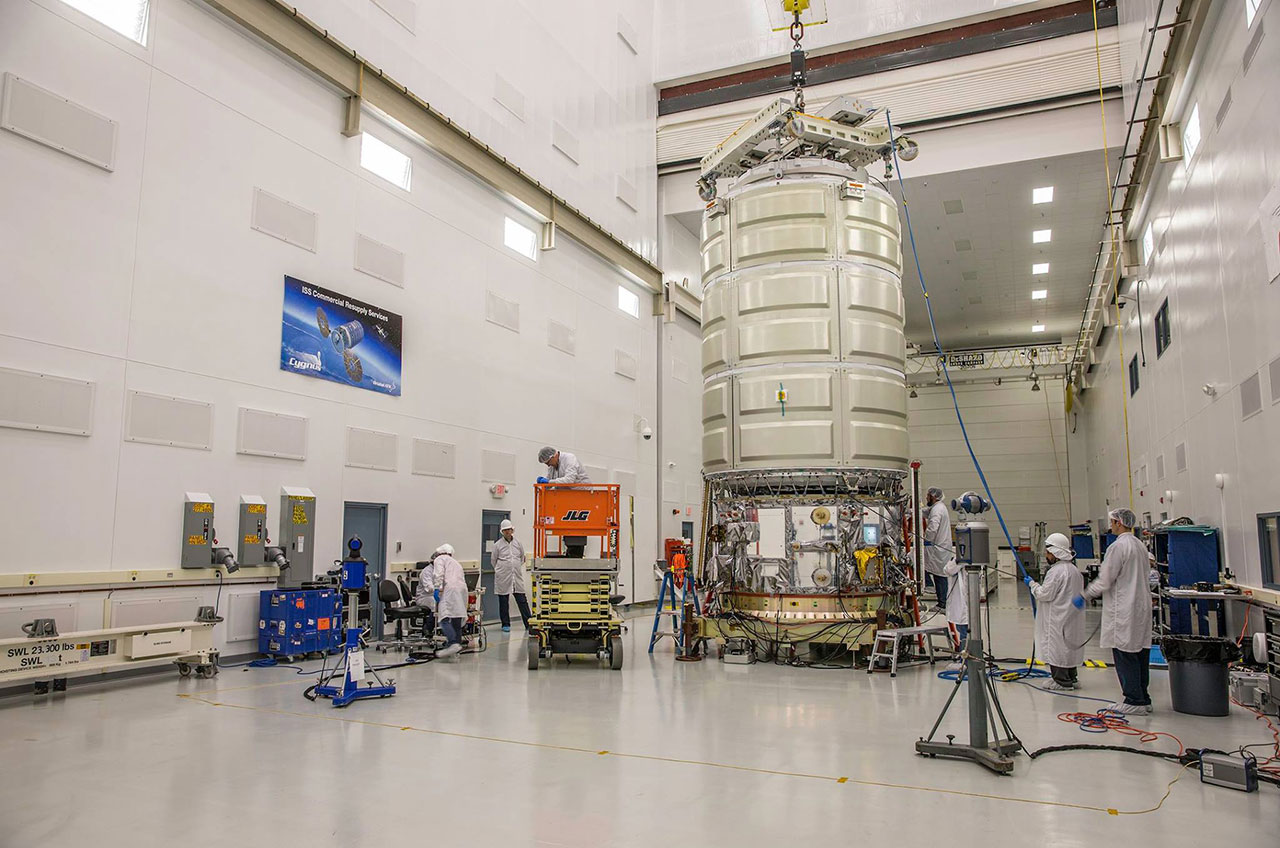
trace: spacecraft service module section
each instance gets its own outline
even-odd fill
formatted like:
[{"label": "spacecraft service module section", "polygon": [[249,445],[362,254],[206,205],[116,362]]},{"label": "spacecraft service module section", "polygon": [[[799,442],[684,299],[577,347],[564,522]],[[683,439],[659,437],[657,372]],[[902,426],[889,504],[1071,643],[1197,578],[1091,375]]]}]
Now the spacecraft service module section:
[{"label": "spacecraft service module section", "polygon": [[282,328],[281,369],[395,396],[401,395],[402,319],[400,315],[286,275],[284,282]]}]

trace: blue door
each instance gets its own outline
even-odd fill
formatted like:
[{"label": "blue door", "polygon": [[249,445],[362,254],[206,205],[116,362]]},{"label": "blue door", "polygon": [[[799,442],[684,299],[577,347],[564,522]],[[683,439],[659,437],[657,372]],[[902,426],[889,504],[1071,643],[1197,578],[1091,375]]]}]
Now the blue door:
[{"label": "blue door", "polygon": [[[387,575],[386,549],[387,527],[387,504],[348,502],[344,505],[343,548],[345,554],[346,542],[353,536],[359,536],[363,543],[362,554],[369,564],[369,574],[368,609],[360,611],[362,622],[366,622],[375,641],[382,638],[384,625],[382,611],[377,589],[379,581]],[[362,592],[362,605],[366,602]]]}]

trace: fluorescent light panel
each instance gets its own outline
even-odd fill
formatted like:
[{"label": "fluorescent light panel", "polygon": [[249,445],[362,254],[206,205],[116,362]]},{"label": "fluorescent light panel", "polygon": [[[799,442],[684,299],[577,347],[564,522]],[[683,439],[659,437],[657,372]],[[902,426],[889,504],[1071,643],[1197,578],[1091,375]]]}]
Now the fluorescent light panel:
[{"label": "fluorescent light panel", "polygon": [[1037,324],[1032,326],[1031,331],[1034,333],[1040,333],[1045,331],[1045,325],[1041,324]]},{"label": "fluorescent light panel", "polygon": [[1033,196],[1032,200],[1033,204],[1040,204],[1052,202],[1054,195],[1054,186],[1046,186],[1044,187],[1038,187],[1033,189]]},{"label": "fluorescent light panel", "polygon": [[1049,263],[1034,263],[1032,266],[1032,275],[1042,275],[1048,273],[1050,267]]},{"label": "fluorescent light panel", "polygon": [[360,163],[363,168],[406,191],[410,191],[412,171],[412,161],[410,157],[368,133],[362,133]]},{"label": "fluorescent light panel", "polygon": [[147,44],[150,0],[62,0],[65,4],[85,14],[118,33],[144,46]]},{"label": "fluorescent light panel", "polygon": [[634,317],[639,318],[639,296],[624,286],[619,285],[618,288],[618,308],[621,310]]},{"label": "fluorescent light panel", "polygon": [[1051,241],[1052,230],[1050,229],[1033,230],[1033,243],[1047,243]]},{"label": "fluorescent light panel", "polygon": [[505,221],[504,234],[504,242],[505,246],[531,260],[536,261],[538,249],[538,237],[535,231],[508,217]]},{"label": "fluorescent light panel", "polygon": [[1040,289],[1042,290],[1033,290],[1030,297],[1034,300],[1042,300],[1047,299],[1047,290]]}]

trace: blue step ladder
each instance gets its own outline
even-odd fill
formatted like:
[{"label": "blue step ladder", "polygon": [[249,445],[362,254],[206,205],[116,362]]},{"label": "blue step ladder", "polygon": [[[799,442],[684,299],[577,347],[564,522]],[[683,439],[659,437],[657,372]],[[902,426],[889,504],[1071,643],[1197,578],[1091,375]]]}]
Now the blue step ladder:
[{"label": "blue step ladder", "polygon": [[[668,567],[663,574],[648,652],[652,654],[656,644],[663,638],[671,638],[676,644],[676,653],[680,654],[684,651],[683,636],[685,623],[683,615],[684,605],[692,598],[695,614],[700,615],[700,607],[690,568],[684,570],[680,597],[678,598],[675,584],[676,578]],[[672,630],[659,629],[664,618],[671,619]]]}]

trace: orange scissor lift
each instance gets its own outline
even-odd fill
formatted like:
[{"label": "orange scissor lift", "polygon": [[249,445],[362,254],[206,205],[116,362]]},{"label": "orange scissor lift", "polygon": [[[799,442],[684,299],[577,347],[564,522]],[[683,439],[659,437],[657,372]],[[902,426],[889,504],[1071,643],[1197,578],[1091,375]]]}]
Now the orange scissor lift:
[{"label": "orange scissor lift", "polygon": [[[622,599],[612,594],[619,567],[619,513],[620,487],[615,484],[544,484],[535,485],[534,511],[533,604],[527,647],[529,669],[537,669],[540,659],[559,654],[591,654],[610,661],[610,668],[620,670],[623,662],[622,621],[613,608]],[[586,555],[594,539],[599,541],[599,556],[588,559]]]}]

